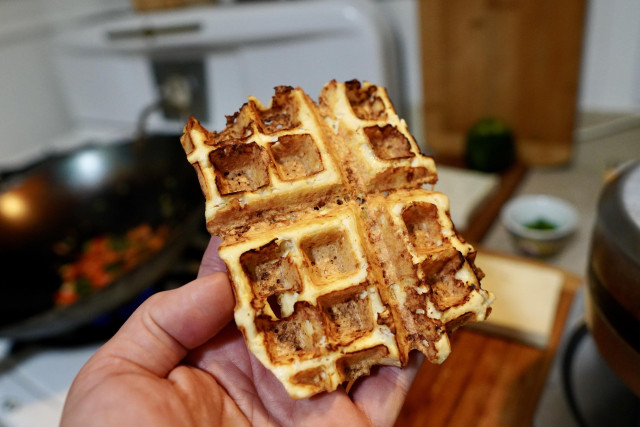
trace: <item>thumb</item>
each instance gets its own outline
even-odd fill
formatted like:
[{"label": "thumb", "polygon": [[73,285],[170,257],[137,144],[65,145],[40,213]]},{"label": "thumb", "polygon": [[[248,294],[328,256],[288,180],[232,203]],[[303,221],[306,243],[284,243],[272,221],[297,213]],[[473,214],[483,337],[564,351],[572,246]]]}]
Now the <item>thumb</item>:
[{"label": "thumb", "polygon": [[213,236],[210,240],[203,256],[199,270],[198,277],[216,272],[225,272],[227,271],[225,263],[220,258],[218,254],[218,249],[222,241],[219,237]]},{"label": "thumb", "polygon": [[130,373],[132,368],[144,370],[160,377],[166,376],[186,355],[188,351],[204,343],[215,335],[232,320],[234,299],[230,284],[225,273],[214,273],[207,276],[201,277],[177,289],[156,294],[147,299],[132,315],[114,337],[97,352],[93,359],[107,358],[123,360],[130,363],[107,363],[114,374],[113,369],[123,369]]}]

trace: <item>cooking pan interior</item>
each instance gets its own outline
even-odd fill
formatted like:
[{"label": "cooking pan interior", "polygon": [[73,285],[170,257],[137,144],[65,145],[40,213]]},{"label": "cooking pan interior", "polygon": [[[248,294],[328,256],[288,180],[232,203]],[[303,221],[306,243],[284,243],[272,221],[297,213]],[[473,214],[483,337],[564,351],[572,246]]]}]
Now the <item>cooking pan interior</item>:
[{"label": "cooking pan interior", "polygon": [[[21,325],[58,322],[69,328],[74,323],[100,314],[139,292],[179,255],[179,249],[202,221],[203,201],[195,173],[186,160],[177,135],[149,137],[141,143],[124,142],[104,146],[87,146],[70,153],[49,158],[19,173],[14,174],[0,183],[0,256],[2,267],[0,286],[3,296],[0,300],[0,334]],[[61,284],[59,268],[77,258],[89,240],[102,235],[120,235],[141,224],[157,227],[168,226],[169,235],[163,248],[151,258],[86,299],[65,307],[55,307],[53,296]]]}]

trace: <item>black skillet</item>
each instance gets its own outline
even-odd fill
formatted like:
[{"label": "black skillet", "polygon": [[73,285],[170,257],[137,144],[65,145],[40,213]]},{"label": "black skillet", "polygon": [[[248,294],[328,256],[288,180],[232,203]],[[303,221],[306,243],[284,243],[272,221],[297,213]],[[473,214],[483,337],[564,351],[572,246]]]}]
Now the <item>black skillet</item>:
[{"label": "black skillet", "polygon": [[[130,301],[165,274],[182,252],[190,238],[203,229],[203,199],[194,171],[186,160],[177,136],[147,137],[143,144],[127,142],[102,146],[87,146],[69,153],[51,157],[0,181],[0,336],[20,341],[46,338],[68,332]],[[82,248],[82,244],[97,236],[108,234],[121,234],[142,223],[157,227],[165,224],[170,230],[167,242],[161,250],[110,284],[68,306],[55,306],[53,296],[61,283],[59,266],[73,261]],[[61,242],[66,249],[62,255],[59,250]]]}]

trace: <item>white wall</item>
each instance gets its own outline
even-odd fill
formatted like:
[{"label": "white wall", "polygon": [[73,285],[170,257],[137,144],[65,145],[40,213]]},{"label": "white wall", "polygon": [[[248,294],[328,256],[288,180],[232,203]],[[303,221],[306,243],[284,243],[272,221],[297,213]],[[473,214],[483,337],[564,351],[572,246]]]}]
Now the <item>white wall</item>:
[{"label": "white wall", "polygon": [[21,163],[45,147],[48,138],[59,135],[67,130],[70,125],[56,81],[50,71],[51,63],[48,57],[47,41],[40,37],[30,37],[18,43],[0,41],[0,167],[5,164]]},{"label": "white wall", "polygon": [[418,4],[416,0],[377,0],[381,6],[381,11],[390,21],[394,35],[397,39],[402,40],[402,44],[398,45],[398,57],[401,61],[398,72],[402,81],[400,89],[405,102],[403,114],[409,125],[410,130],[423,151],[427,152],[428,148],[425,143],[424,128],[421,124],[424,116],[423,93],[423,85],[421,72],[420,39],[420,29]]},{"label": "white wall", "polygon": [[18,166],[32,158],[35,154],[44,150],[48,141],[69,131],[72,125],[59,84],[54,71],[49,41],[56,29],[76,24],[86,17],[98,13],[103,13],[129,7],[128,0],[112,0],[108,2],[99,0],[0,0],[0,168],[7,165]]},{"label": "white wall", "polygon": [[626,112],[640,113],[640,0],[591,0],[587,2],[588,7],[583,55],[579,108],[583,111]]}]

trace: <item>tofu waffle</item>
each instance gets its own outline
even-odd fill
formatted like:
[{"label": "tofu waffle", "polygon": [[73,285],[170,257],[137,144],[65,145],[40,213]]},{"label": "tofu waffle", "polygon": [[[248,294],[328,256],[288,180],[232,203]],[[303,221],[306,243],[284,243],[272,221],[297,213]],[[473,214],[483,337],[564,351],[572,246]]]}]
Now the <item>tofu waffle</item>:
[{"label": "tofu waffle", "polygon": [[450,219],[448,197],[431,190],[438,177],[433,159],[421,154],[404,121],[398,117],[384,89],[368,83],[331,81],[323,88],[317,104],[298,88],[278,86],[268,107],[253,97],[235,114],[227,117],[227,126],[220,132],[208,132],[192,117],[186,125],[181,142],[197,173],[206,201],[207,229],[224,240],[218,252],[227,265],[236,297],[235,320],[253,354],[276,375],[293,398],[305,398],[369,374],[374,365],[405,366],[411,350],[418,349],[433,363],[442,363],[450,352],[448,333],[464,323],[483,320],[488,315],[493,295],[480,287],[481,271],[474,266],[475,250],[458,235]]}]

